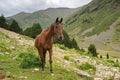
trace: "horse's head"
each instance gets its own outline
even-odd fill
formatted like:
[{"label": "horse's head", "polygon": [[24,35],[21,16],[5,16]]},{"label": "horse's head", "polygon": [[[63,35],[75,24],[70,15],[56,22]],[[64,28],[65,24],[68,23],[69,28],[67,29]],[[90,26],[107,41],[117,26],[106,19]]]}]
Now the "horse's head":
[{"label": "horse's head", "polygon": [[63,29],[62,22],[63,18],[60,19],[60,22],[58,16],[56,20],[53,24],[54,28],[54,34],[57,35],[57,36],[59,40],[63,40],[64,38],[62,31]]}]

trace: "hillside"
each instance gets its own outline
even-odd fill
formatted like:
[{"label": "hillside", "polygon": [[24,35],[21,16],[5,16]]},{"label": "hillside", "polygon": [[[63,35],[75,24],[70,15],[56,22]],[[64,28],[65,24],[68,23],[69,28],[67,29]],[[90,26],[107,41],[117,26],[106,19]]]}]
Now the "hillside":
[{"label": "hillside", "polygon": [[[100,79],[101,80],[106,79],[119,80],[120,78],[120,70],[119,72],[120,67],[120,63],[119,63],[120,58],[118,58],[114,58],[110,56],[110,59],[103,58],[103,59],[92,57],[87,55],[87,52],[83,52],[77,51],[74,49],[69,49],[63,46],[64,45],[55,44],[53,50],[53,64],[54,76],[51,76],[49,72],[49,55],[47,54],[46,66],[45,71],[43,74],[39,68],[40,67],[35,66],[30,68],[22,69],[20,66],[21,62],[25,55],[27,56],[28,53],[32,55],[33,54],[37,56],[39,56],[38,55],[37,51],[33,45],[33,42],[34,40],[30,38],[7,30],[0,28],[0,39],[1,37],[0,46],[0,79],[7,80],[29,80],[44,80],[42,79],[49,80],[94,80]],[[29,61],[29,58],[27,58],[25,62],[27,62],[28,59]],[[23,57],[21,58],[20,59],[20,54]],[[117,62],[116,63],[116,59],[119,61]],[[33,56],[30,60],[34,58]],[[29,62],[30,63],[31,61]]]},{"label": "hillside", "polygon": [[[89,44],[94,44],[96,45],[98,49],[111,50],[113,50],[120,51],[120,46],[119,39],[120,37],[116,35],[120,34],[119,29],[120,29],[119,27],[120,21],[119,23],[120,11],[120,1],[118,0],[93,0],[93,1],[79,9],[78,11],[68,17],[67,18],[65,22],[66,23],[66,27],[65,30],[70,33],[68,34],[72,37],[75,37],[80,47],[84,47],[84,48],[89,46]],[[116,30],[116,26],[118,26],[117,28],[117,32]],[[116,43],[118,44],[115,44]]]},{"label": "hillside", "polygon": [[45,10],[41,10],[31,13],[22,12],[12,16],[8,17],[8,19],[12,18],[16,20],[19,24],[21,27],[21,28],[26,29],[24,28],[30,27],[35,23],[41,23],[39,24],[43,27],[42,28],[48,27],[56,18],[57,17],[61,17],[65,18],[67,15],[71,14],[77,10],[77,9],[63,8],[49,8]]}]

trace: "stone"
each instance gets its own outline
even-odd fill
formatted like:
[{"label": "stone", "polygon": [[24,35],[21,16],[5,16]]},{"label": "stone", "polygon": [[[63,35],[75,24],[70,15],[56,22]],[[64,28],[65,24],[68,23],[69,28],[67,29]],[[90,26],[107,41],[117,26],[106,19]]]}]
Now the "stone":
[{"label": "stone", "polygon": [[104,80],[101,78],[94,78],[94,80]]},{"label": "stone", "polygon": [[9,55],[10,53],[9,52],[5,52],[5,54]]},{"label": "stone", "polygon": [[16,50],[16,47],[14,46],[11,47],[12,50]]},{"label": "stone", "polygon": [[91,77],[88,73],[83,71],[80,71],[76,73],[80,76],[81,76],[89,78],[91,78]]},{"label": "stone", "polygon": [[34,68],[34,71],[38,72],[39,70],[39,68]]}]

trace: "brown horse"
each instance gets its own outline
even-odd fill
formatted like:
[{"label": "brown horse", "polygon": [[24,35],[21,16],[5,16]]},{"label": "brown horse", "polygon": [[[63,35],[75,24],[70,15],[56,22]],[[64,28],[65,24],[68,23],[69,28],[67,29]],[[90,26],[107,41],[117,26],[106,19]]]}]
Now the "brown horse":
[{"label": "brown horse", "polygon": [[61,18],[60,22],[58,16],[56,20],[54,23],[52,23],[50,27],[49,27],[45,30],[44,30],[38,35],[37,36],[35,40],[35,46],[38,50],[42,63],[42,71],[44,71],[45,63],[46,51],[49,51],[49,55],[50,69],[50,73],[53,73],[52,66],[52,46],[53,42],[52,38],[54,35],[58,35],[57,36],[59,40],[63,40],[64,36],[63,38],[62,29],[62,23],[61,25],[63,18]]}]

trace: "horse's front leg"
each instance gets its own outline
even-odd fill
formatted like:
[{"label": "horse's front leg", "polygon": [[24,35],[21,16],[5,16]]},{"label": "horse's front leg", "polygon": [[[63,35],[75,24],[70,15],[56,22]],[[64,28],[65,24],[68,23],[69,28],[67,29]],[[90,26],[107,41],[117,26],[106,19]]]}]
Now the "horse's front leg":
[{"label": "horse's front leg", "polygon": [[53,75],[52,62],[52,47],[49,51],[49,59],[50,67],[50,71],[51,75]]},{"label": "horse's front leg", "polygon": [[44,53],[43,48],[39,48],[39,54],[41,59],[42,65],[42,71],[44,71],[45,64],[44,55],[43,51]]}]

